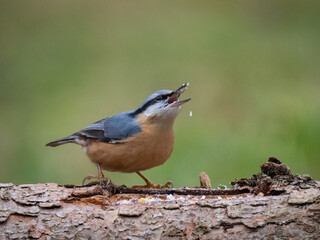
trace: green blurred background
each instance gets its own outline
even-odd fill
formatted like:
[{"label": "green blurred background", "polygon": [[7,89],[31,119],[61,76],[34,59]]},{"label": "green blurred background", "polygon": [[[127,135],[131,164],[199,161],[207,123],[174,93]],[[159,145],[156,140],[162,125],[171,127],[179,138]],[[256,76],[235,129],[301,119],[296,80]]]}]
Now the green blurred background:
[{"label": "green blurred background", "polygon": [[[272,156],[276,156],[290,166],[294,173],[307,173],[320,180],[320,81],[319,77],[320,57],[320,1],[52,1],[0,1],[0,84],[0,182],[27,183],[50,182],[79,184],[85,175],[97,173],[95,167],[88,159],[79,146],[70,144],[55,148],[50,148],[43,146],[48,142],[72,133],[99,119],[136,108],[151,92],[161,89],[175,89],[185,82],[190,82],[190,86],[184,97],[192,97],[192,101],[185,105],[175,123],[176,144],[172,157],[163,165],[143,173],[157,183],[164,183],[171,179],[176,187],[198,185],[199,172],[204,171],[211,177],[213,186],[228,183],[235,178],[248,177],[259,171],[259,165]],[[109,173],[115,184],[131,185],[144,183],[136,174]],[[191,110],[194,116],[189,116]]]}]

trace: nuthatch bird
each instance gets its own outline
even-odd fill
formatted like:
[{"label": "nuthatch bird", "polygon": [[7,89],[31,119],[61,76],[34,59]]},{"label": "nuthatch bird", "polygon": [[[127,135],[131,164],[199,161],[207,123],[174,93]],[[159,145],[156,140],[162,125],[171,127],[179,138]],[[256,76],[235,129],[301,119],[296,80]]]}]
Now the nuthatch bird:
[{"label": "nuthatch bird", "polygon": [[105,179],[102,170],[129,173],[135,172],[144,179],[147,185],[141,187],[161,188],[168,187],[171,183],[169,182],[163,186],[154,184],[140,173],[140,171],[146,170],[163,164],[170,156],[173,150],[174,140],[173,124],[182,104],[188,102],[191,98],[180,101],[179,98],[180,94],[184,92],[189,84],[184,84],[175,91],[165,90],[160,90],[151,94],[145,100],[137,109],[120,113],[96,122],[69,136],[46,144],[46,146],[55,147],[67,143],[75,143],[80,145],[93,163],[95,163],[98,169],[98,176],[88,175],[83,182],[88,179],[95,178],[105,182]]}]

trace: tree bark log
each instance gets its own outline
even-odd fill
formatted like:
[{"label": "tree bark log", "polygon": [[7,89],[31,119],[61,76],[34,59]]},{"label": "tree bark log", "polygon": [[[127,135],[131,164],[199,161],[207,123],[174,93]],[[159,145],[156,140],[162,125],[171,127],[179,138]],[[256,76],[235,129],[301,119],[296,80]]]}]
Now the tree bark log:
[{"label": "tree bark log", "polygon": [[[277,196],[268,196],[264,193],[235,193],[231,195],[196,195],[158,194],[154,192],[150,194],[119,193],[112,195],[99,185],[66,187],[51,183],[46,184],[26,185],[0,184],[0,239],[320,239],[320,193],[319,182],[303,185],[301,181],[299,187],[288,187]],[[209,191],[205,189],[194,189],[198,191]],[[268,192],[272,192],[269,187]]]}]

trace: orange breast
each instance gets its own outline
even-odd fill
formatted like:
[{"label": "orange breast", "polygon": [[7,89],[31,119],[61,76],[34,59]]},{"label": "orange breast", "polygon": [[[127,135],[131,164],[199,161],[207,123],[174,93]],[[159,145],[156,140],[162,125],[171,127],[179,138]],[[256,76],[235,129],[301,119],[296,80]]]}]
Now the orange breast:
[{"label": "orange breast", "polygon": [[85,146],[88,157],[95,163],[99,163],[104,170],[130,173],[144,170],[163,164],[170,156],[173,150],[174,142],[173,123],[174,119],[171,121],[167,121],[166,124],[155,124],[155,119],[147,119],[143,114],[138,118],[142,128],[142,132],[124,140],[123,142],[114,144],[104,143],[97,140],[90,140],[86,146]]}]

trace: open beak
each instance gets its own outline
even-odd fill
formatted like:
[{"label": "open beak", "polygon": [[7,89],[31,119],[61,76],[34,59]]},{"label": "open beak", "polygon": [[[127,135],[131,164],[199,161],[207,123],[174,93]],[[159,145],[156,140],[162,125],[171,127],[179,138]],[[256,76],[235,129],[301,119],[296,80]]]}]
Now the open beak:
[{"label": "open beak", "polygon": [[173,93],[168,100],[168,104],[171,104],[171,106],[179,106],[191,100],[191,98],[190,98],[183,100],[179,101],[179,97],[186,89],[187,91],[187,86],[189,86],[189,83],[186,83],[184,84]]}]

